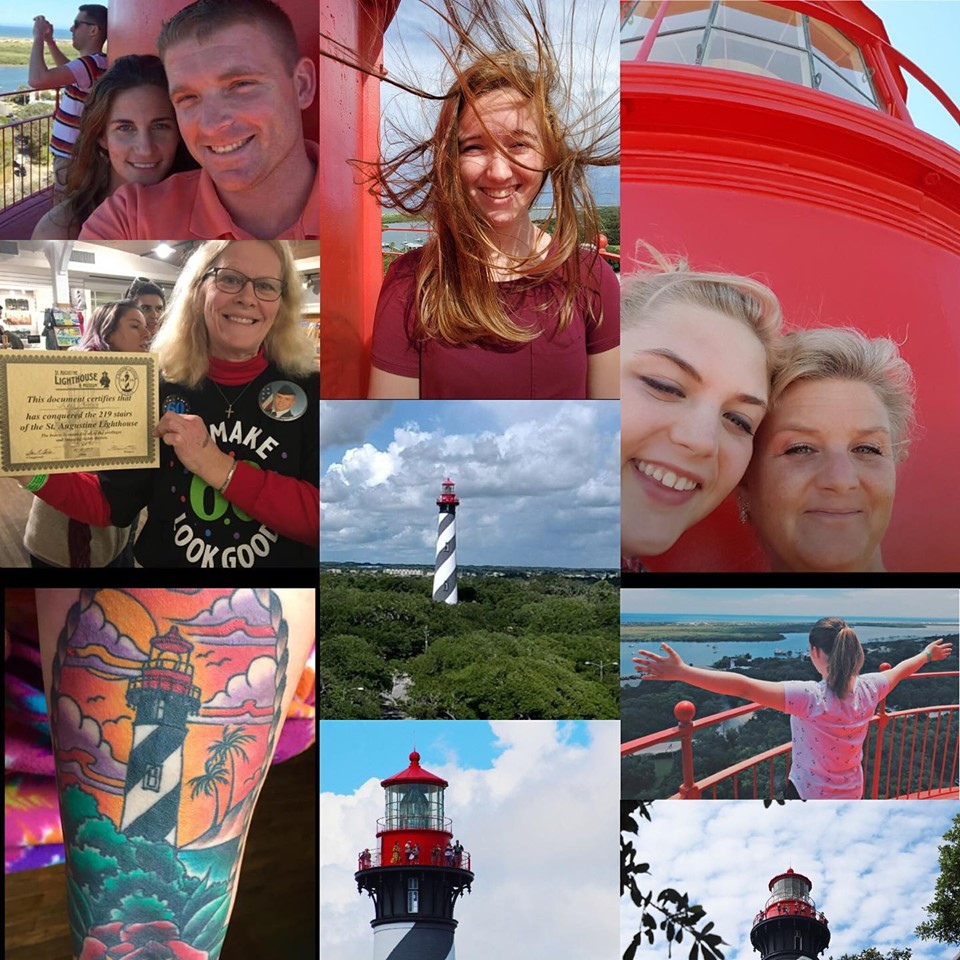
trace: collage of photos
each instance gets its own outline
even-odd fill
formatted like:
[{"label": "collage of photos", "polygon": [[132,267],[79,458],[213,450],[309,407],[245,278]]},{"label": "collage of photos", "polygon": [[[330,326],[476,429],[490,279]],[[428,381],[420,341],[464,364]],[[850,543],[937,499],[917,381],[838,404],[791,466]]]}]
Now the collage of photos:
[{"label": "collage of photos", "polygon": [[960,500],[960,65],[960,0],[41,0],[0,14],[0,592],[5,644],[5,958],[27,960],[960,960]]}]

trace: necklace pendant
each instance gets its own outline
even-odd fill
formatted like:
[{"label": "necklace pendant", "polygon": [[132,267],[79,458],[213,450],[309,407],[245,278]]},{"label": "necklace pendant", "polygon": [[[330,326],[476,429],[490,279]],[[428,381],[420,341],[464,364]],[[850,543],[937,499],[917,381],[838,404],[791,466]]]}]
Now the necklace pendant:
[{"label": "necklace pendant", "polygon": [[232,417],[234,410],[233,412],[232,404],[228,404],[228,406],[226,410],[226,416],[228,419]]}]

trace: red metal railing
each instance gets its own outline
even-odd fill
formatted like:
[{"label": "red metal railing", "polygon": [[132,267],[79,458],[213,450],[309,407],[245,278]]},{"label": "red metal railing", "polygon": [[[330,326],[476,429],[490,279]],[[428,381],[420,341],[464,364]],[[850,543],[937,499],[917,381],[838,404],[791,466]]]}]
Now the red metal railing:
[{"label": "red metal railing", "polygon": [[[803,14],[837,29],[856,45],[866,55],[868,50],[872,52],[872,57],[864,56],[875,64],[875,78],[880,79],[893,115],[912,122],[903,96],[887,61],[887,57],[918,81],[944,108],[956,122],[960,125],[960,110],[947,93],[920,67],[885,40],[839,13],[804,0],[767,0],[774,5]],[[642,63],[647,61],[654,42],[662,26],[669,0],[662,0],[633,62]],[[621,0],[622,23],[633,6]]]},{"label": "red metal railing", "polygon": [[372,851],[367,858],[362,854],[358,855],[357,871],[384,866],[408,866],[412,865],[425,866],[450,866],[460,869],[471,870],[471,855],[464,851],[457,855],[453,854],[448,858],[445,851],[441,851],[439,860],[422,852],[420,857],[412,860],[406,859],[402,852],[400,861],[389,859],[385,862],[381,862],[381,853]]},{"label": "red metal railing", "polygon": [[[50,101],[50,113],[0,124],[0,156],[2,160],[2,173],[0,177],[0,209],[5,209],[43,190],[52,183],[52,161],[48,146],[52,127],[53,114],[56,102]],[[0,98],[7,99],[29,95],[31,91],[21,91],[14,93],[1,93]]]},{"label": "red metal railing", "polygon": [[[870,799],[891,798],[931,799],[958,795],[957,780],[960,739],[957,732],[960,704],[928,706],[887,713],[885,697],[880,702],[864,743],[864,784]],[[783,758],[784,775],[789,773],[791,743],[782,744],[699,780],[694,777],[693,736],[696,731],[717,726],[729,720],[749,715],[764,708],[755,702],[694,721],[695,705],[688,701],[680,701],[673,710],[679,725],[621,744],[621,759],[677,740],[681,752],[682,781],[672,799],[718,798],[720,785],[729,781],[734,799],[741,798],[741,775],[752,774],[752,790],[747,796],[759,797],[758,773],[765,765],[769,773],[769,797],[774,798],[778,759]],[[931,677],[960,676],[958,671],[931,672],[912,675],[906,680],[920,680]],[[891,669],[889,664],[881,664],[881,670]],[[919,769],[914,780],[918,756]]]}]

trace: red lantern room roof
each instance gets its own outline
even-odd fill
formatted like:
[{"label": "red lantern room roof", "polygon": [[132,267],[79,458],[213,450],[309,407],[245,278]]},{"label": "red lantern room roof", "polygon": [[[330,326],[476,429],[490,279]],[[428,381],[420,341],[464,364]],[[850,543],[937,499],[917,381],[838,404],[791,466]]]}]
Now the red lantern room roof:
[{"label": "red lantern room roof", "polygon": [[420,766],[420,755],[416,750],[409,755],[410,765],[406,769],[382,781],[381,786],[386,787],[403,783],[420,783],[436,785],[445,788],[449,785],[447,781],[426,770]]},{"label": "red lantern room roof", "polygon": [[151,642],[151,646],[162,651],[183,654],[187,654],[191,653],[193,649],[193,645],[188,641],[183,638],[175,626],[165,635],[154,638]]}]

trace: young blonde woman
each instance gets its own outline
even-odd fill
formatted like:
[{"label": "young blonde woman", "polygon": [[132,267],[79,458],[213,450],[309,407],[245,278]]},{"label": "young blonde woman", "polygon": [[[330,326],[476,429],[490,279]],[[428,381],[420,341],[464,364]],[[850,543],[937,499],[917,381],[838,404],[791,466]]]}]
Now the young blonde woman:
[{"label": "young blonde woman", "polygon": [[878,572],[885,570],[880,546],[891,518],[898,465],[906,458],[914,411],[914,384],[911,370],[893,341],[885,338],[867,338],[857,330],[821,328],[795,332],[784,338],[785,352],[771,387],[771,409],[757,433],[754,454],[739,494],[742,516],[750,519],[775,571]]},{"label": "young blonde woman", "polygon": [[673,263],[651,249],[652,262],[623,280],[622,349],[620,367],[621,421],[621,557],[625,569],[644,570],[644,559],[666,552],[684,532],[711,513],[738,484],[753,454],[754,435],[766,413],[771,371],[775,362],[781,326],[780,304],[771,290],[752,278],[691,270],[684,260]]},{"label": "young blonde woman", "polygon": [[[426,219],[432,230],[425,246],[394,261],[383,284],[375,320],[369,397],[442,398],[616,398],[619,336],[619,288],[616,276],[595,247],[600,231],[585,171],[594,158],[575,146],[553,103],[554,88],[561,85],[553,61],[544,56],[534,63],[517,50],[478,54],[471,64],[456,68],[456,79],[444,97],[432,138],[378,169],[377,179],[385,203]],[[531,209],[549,182],[554,203],[548,214],[535,222]],[[424,175],[397,188],[395,178],[417,159],[424,164]]]},{"label": "young blonde woman", "polygon": [[862,748],[870,720],[880,700],[888,695],[900,681],[930,662],[940,661],[950,656],[953,647],[939,639],[927,645],[924,650],[884,672],[860,675],[865,655],[856,633],[841,617],[820,618],[810,632],[810,659],[821,677],[820,681],[763,681],[734,673],[687,665],[669,645],[662,643],[663,657],[642,649],[634,659],[635,669],[647,680],[677,680],[708,691],[742,698],[791,715],[792,763],[785,791],[786,799],[860,799],[863,794]]}]

